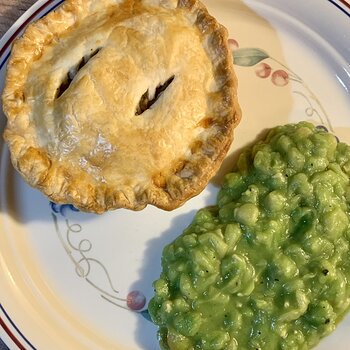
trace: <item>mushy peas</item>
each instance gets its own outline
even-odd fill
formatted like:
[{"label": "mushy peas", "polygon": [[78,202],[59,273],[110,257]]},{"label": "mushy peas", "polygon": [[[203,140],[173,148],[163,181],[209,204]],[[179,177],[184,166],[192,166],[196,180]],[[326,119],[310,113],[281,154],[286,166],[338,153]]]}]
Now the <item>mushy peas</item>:
[{"label": "mushy peas", "polygon": [[155,295],[148,306],[153,322],[159,326],[159,338],[162,349],[181,350],[301,350],[310,349],[333,330],[349,308],[350,300],[350,254],[349,250],[350,234],[349,222],[350,202],[350,146],[339,142],[333,135],[306,122],[297,124],[281,126],[271,130],[266,139],[241,154],[234,172],[227,174],[215,206],[200,210],[184,233],[164,249],[162,260],[163,271],[160,278],[154,283]]}]

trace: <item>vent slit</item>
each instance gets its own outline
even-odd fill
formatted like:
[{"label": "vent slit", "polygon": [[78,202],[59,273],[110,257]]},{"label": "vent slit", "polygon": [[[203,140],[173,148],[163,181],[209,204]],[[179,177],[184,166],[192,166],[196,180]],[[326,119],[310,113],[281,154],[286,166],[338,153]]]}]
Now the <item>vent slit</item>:
[{"label": "vent slit", "polygon": [[94,51],[90,54],[83,57],[76,66],[72,67],[68,72],[66,76],[60,85],[57,89],[56,98],[57,99],[68,89],[74,78],[78,73],[89,61],[92,58],[100,51],[100,48]]},{"label": "vent slit", "polygon": [[176,76],[172,76],[164,83],[158,86],[155,91],[154,97],[151,100],[149,94],[149,90],[146,91],[142,96],[136,110],[136,115],[140,115],[145,111],[150,108],[155,104],[162,94],[169,86],[173,81],[175,77]]}]

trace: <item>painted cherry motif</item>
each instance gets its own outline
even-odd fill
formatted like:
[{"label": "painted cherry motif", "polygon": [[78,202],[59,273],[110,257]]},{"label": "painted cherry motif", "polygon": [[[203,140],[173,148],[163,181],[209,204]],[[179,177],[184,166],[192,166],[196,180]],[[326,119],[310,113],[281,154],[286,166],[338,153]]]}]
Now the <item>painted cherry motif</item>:
[{"label": "painted cherry motif", "polygon": [[140,310],[145,306],[146,302],[146,297],[139,291],[131,291],[127,296],[127,304],[128,308],[135,311]]},{"label": "painted cherry motif", "polygon": [[289,75],[286,71],[282,70],[277,70],[273,72],[271,78],[273,84],[280,87],[286,86],[289,82]]},{"label": "painted cherry motif", "polygon": [[229,39],[228,40],[228,45],[230,50],[233,51],[239,48],[239,44],[235,39],[231,38]]},{"label": "painted cherry motif", "polygon": [[264,79],[269,77],[271,73],[272,69],[270,65],[266,63],[262,62],[256,66],[255,72],[257,76]]}]

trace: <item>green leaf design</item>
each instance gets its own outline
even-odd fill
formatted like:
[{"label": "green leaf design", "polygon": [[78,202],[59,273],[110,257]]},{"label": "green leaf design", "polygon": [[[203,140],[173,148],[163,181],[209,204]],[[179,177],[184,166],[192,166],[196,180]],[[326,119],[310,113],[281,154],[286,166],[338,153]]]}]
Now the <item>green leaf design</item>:
[{"label": "green leaf design", "polygon": [[240,48],[242,49],[238,49],[233,52],[233,60],[235,65],[247,67],[253,66],[265,59],[269,57],[269,55],[264,51],[260,49],[256,48]]}]

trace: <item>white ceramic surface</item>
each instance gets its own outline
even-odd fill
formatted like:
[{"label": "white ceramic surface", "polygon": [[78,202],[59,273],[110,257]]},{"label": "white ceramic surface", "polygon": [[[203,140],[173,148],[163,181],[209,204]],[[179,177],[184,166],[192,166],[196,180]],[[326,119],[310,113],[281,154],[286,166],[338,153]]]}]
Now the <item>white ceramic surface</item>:
[{"label": "white ceramic surface", "polygon": [[[140,212],[120,210],[99,216],[80,213],[67,206],[52,206],[43,195],[27,186],[12,168],[6,146],[0,142],[0,335],[11,349],[63,350],[132,349],[155,350],[159,348],[156,337],[156,328],[147,318],[147,303],[152,296],[152,283],[159,275],[162,248],[176,237],[191,221],[195,212],[201,207],[215,203],[215,198],[223,174],[231,168],[239,149],[251,142],[267,128],[280,124],[302,120],[309,120],[334,132],[340,139],[350,143],[350,44],[350,10],[343,1],[329,0],[296,0],[292,1],[270,0],[204,0],[209,9],[229,30],[239,84],[239,96],[243,114],[242,122],[237,129],[234,143],[219,173],[201,194],[173,212],[164,212],[151,206]],[[10,48],[4,49],[13,38],[14,33],[34,14],[37,19],[58,4],[56,0],[39,0],[0,41],[0,49],[4,51],[0,57],[0,90],[2,90],[7,59]],[[334,349],[341,350],[350,349],[350,317],[346,317],[333,334],[320,343],[318,350]],[[4,129],[5,117],[0,113],[0,132]]]}]

